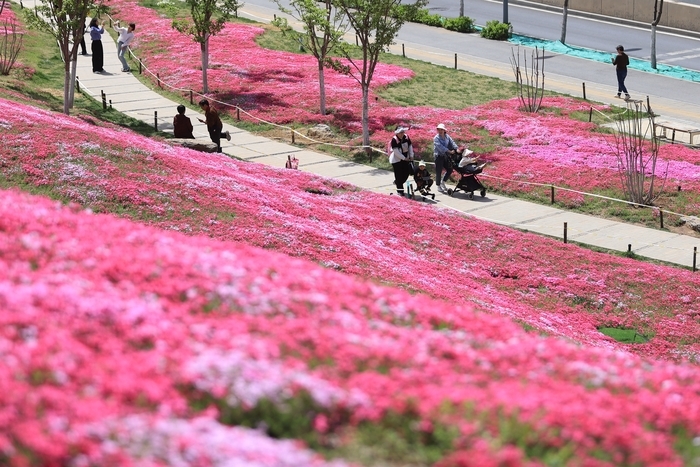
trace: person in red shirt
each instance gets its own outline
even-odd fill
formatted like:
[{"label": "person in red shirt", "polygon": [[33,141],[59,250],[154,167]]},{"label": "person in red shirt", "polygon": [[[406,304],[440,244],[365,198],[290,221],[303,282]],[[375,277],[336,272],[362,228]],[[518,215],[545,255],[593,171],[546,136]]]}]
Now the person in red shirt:
[{"label": "person in red shirt", "polygon": [[220,141],[223,135],[228,141],[232,140],[229,131],[223,132],[223,124],[217,111],[210,106],[208,100],[202,99],[199,103],[200,108],[204,111],[206,120],[198,119],[201,123],[205,123],[211,139],[217,146],[218,152],[222,152]]},{"label": "person in red shirt", "polygon": [[189,117],[185,116],[186,107],[182,104],[177,106],[178,114],[175,116],[173,121],[174,135],[175,138],[179,138],[194,139],[193,132],[193,126]]}]

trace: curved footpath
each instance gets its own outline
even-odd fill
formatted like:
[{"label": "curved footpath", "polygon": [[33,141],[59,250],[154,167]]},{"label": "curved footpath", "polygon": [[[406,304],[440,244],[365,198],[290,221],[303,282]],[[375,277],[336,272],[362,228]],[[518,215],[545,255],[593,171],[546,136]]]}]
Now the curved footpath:
[{"label": "curved footpath", "polygon": [[[467,199],[461,192],[452,197],[437,193],[435,206],[454,209],[484,220],[554,237],[563,238],[565,222],[570,241],[623,252],[628,251],[629,244],[634,254],[689,267],[693,265],[694,247],[700,247],[700,239],[570,212],[489,193],[486,198]],[[300,160],[299,169],[327,177],[339,179],[369,190],[386,194],[394,191],[393,176],[390,172],[338,159],[328,155],[254,135],[225,123],[223,128],[232,134],[232,142],[222,141],[223,152],[244,160],[282,168],[291,153]],[[131,73],[122,73],[114,42],[104,35],[105,74],[92,74],[90,56],[78,56],[77,74],[81,92],[89,94],[100,102],[103,91],[114,109],[153,125],[157,118],[159,131],[171,131],[177,103],[163,97],[143,84]],[[636,82],[637,89],[647,89],[655,112],[672,121],[700,128],[700,85],[651,74],[631,71],[629,82]],[[469,71],[513,81],[513,74],[508,60],[511,48],[509,44],[481,39],[473,35],[458,34],[430,27],[428,32],[435,36],[434,44],[447,43],[462,50],[469,50],[471,54],[460,54],[460,61]],[[601,76],[602,64],[557,55],[559,63],[547,75],[546,89],[580,96],[581,78],[576,73],[582,69],[589,78],[587,97],[593,100],[612,103],[614,92],[612,67],[604,67],[605,74]],[[404,38],[425,35],[427,26],[410,24],[405,26],[392,50],[401,54],[403,42],[407,56],[448,66],[454,66],[454,52],[409,42]],[[244,6],[241,15],[268,23],[279,10]],[[195,112],[190,109],[187,114],[192,118],[196,138],[209,141],[206,127],[197,121]],[[696,99],[696,103],[657,95],[650,91],[672,89],[674,96],[679,90],[689,99]],[[606,77],[606,84],[594,81]],[[488,57],[502,57],[505,61],[494,60]],[[573,72],[568,75],[561,73],[567,69]],[[549,59],[546,65],[552,69]]]}]

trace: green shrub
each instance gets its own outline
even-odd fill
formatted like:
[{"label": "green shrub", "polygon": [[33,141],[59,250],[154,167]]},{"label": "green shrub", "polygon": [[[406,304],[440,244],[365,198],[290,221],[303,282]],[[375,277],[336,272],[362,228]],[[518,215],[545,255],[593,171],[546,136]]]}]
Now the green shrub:
[{"label": "green shrub", "polygon": [[474,31],[474,21],[472,18],[465,16],[461,17],[453,18],[447,18],[444,23],[444,27],[449,30],[464,33],[469,33]]},{"label": "green shrub", "polygon": [[482,30],[480,35],[485,38],[495,40],[507,40],[511,36],[512,32],[512,26],[508,23],[501,23],[497,20],[493,20],[487,22],[485,27]]},{"label": "green shrub", "polygon": [[442,16],[435,14],[430,14],[428,9],[420,9],[417,14],[414,21],[420,23],[430,26],[438,27],[442,27],[445,20]]}]

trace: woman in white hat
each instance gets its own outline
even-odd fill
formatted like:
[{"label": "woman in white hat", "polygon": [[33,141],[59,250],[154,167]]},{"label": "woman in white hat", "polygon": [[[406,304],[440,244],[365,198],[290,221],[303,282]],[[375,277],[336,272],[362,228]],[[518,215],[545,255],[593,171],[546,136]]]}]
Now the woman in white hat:
[{"label": "woman in white hat", "polygon": [[[434,153],[436,173],[436,183],[438,183],[438,190],[446,193],[447,189],[445,182],[449,177],[452,170],[452,166],[451,155],[456,153],[458,147],[451,137],[447,134],[445,125],[441,123],[437,125],[437,133],[434,137]],[[443,167],[446,172],[443,178]]]},{"label": "woman in white hat", "polygon": [[405,194],[404,189],[404,185],[408,179],[413,173],[413,168],[411,162],[414,156],[414,152],[411,141],[406,133],[407,128],[400,126],[395,131],[395,135],[393,136],[390,144],[391,150],[389,156],[389,160],[392,166],[395,176],[395,184],[397,189],[397,193],[402,196]]}]

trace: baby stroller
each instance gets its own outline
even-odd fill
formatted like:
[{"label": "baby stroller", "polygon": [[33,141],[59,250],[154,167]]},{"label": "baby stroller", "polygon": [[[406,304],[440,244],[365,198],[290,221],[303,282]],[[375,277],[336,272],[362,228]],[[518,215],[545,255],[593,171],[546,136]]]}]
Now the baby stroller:
[{"label": "baby stroller", "polygon": [[[429,173],[425,168],[425,162],[420,162],[416,168],[416,162],[411,162],[413,169],[413,177],[416,184],[416,190],[421,194],[422,200],[426,201],[429,196],[433,201],[435,198],[435,194],[430,191],[433,184],[433,181]],[[414,196],[414,190],[410,179],[406,184],[408,189],[407,193],[412,197]]]},{"label": "baby stroller", "polygon": [[454,189],[448,189],[448,195],[452,196],[456,191],[461,190],[465,192],[469,199],[473,199],[475,191],[479,191],[481,197],[485,197],[486,193],[486,188],[480,181],[477,176],[478,174],[482,173],[485,163],[478,165],[476,159],[471,159],[470,163],[462,167],[459,167],[459,163],[462,158],[462,154],[458,153],[453,156],[454,168],[460,175],[459,181]]}]

